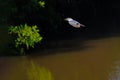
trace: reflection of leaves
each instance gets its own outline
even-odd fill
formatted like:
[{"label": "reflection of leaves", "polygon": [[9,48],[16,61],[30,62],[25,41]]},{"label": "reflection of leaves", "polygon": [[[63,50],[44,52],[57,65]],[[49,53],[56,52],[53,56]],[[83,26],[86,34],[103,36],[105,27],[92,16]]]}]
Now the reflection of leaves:
[{"label": "reflection of leaves", "polygon": [[31,61],[30,67],[26,70],[28,70],[27,73],[29,80],[53,80],[53,78],[49,70],[45,69],[44,67],[40,67],[33,62]]},{"label": "reflection of leaves", "polygon": [[44,8],[45,6],[45,1],[40,1],[38,2],[40,6]]}]

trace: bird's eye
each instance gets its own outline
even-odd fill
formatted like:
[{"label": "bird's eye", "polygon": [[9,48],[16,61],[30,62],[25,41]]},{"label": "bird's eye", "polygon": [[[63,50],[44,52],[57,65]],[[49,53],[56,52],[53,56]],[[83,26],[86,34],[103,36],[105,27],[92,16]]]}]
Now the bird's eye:
[{"label": "bird's eye", "polygon": [[79,23],[76,23],[76,25],[79,25]]}]

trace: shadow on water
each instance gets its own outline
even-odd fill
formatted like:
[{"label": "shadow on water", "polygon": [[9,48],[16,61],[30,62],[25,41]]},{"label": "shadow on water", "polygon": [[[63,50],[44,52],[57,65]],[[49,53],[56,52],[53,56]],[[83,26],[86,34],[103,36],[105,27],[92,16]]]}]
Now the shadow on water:
[{"label": "shadow on water", "polygon": [[97,34],[99,35],[95,35],[93,36],[89,35],[89,37],[87,34],[87,37],[83,37],[86,35],[82,35],[81,38],[77,36],[78,37],[67,38],[67,39],[65,38],[61,40],[62,39],[57,40],[53,40],[49,41],[46,43],[44,43],[35,47],[34,49],[29,50],[27,54],[30,55],[28,54],[34,55],[38,55],[36,56],[41,55],[39,56],[46,55],[51,55],[59,53],[71,52],[82,51],[96,46],[92,45],[88,45],[87,42],[89,41],[98,40],[105,39],[113,37],[118,37],[120,36],[119,34],[105,35],[101,35]]}]

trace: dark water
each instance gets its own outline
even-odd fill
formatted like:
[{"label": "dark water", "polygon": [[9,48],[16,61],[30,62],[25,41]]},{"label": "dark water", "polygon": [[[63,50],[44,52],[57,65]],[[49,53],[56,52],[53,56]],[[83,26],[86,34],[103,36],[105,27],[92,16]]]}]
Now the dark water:
[{"label": "dark water", "polygon": [[111,38],[107,38],[95,40],[86,41],[84,42],[84,46],[88,46],[87,47],[83,49],[82,49],[78,47],[82,45],[80,43],[79,45],[79,40],[77,40],[78,44],[76,48],[78,49],[74,50],[70,49],[59,51],[50,51],[47,53],[57,53],[52,55],[38,56],[32,56],[14,57],[1,57],[0,60],[0,80],[28,80],[28,77],[26,73],[26,69],[29,69],[30,63],[31,60],[39,66],[42,66],[50,70],[54,78],[54,80],[120,80],[120,37],[109,37]]}]

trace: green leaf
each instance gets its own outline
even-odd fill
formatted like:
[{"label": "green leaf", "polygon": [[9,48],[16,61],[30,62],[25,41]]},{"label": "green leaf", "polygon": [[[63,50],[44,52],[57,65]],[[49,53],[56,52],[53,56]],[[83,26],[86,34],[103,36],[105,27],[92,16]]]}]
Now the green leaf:
[{"label": "green leaf", "polygon": [[40,7],[44,8],[45,6],[45,1],[40,1],[38,2],[40,6]]}]

